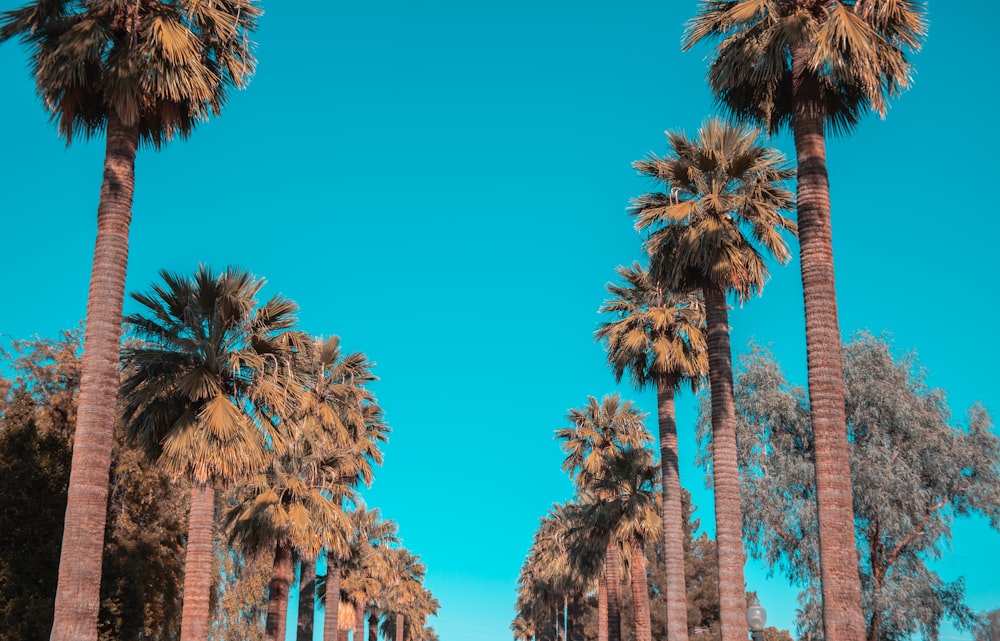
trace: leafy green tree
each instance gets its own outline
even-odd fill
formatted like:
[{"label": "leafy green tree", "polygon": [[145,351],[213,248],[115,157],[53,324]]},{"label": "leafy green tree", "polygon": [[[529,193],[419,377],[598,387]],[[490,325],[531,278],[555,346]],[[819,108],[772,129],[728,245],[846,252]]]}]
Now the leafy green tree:
[{"label": "leafy green tree", "polygon": [[[1000,438],[993,434],[989,414],[979,405],[971,407],[965,428],[952,421],[943,390],[930,389],[914,354],[894,355],[888,340],[863,333],[844,347],[843,373],[851,459],[854,523],[867,641],[902,641],[917,634],[935,640],[944,617],[961,627],[972,628],[975,618],[965,604],[962,581],[946,583],[927,565],[928,560],[942,557],[954,518],[977,514],[987,517],[994,528],[1000,527]],[[744,358],[737,386],[739,449],[745,536],[752,554],[781,569],[793,580],[806,585],[799,628],[811,638],[822,638],[824,608],[820,609],[816,470],[809,408],[804,390],[790,385],[772,356],[759,347]],[[707,436],[707,419],[703,408],[701,423],[702,436]]]},{"label": "leafy green tree", "polygon": [[0,13],[0,42],[17,37],[29,48],[30,64],[42,102],[68,143],[77,135],[91,136],[106,131],[106,150],[97,219],[97,233],[88,298],[83,380],[65,525],[52,641],[96,641],[103,536],[118,382],[118,356],[134,182],[135,159],[140,141],[157,148],[176,136],[187,137],[197,122],[220,112],[230,88],[242,88],[255,68],[248,37],[260,12],[254,0],[120,2],[116,0],[33,0],[20,9]]},{"label": "leafy green tree", "polygon": [[703,2],[684,38],[685,49],[706,38],[720,42],[707,77],[719,101],[736,119],[762,122],[772,132],[789,127],[794,137],[798,171],[798,214],[809,377],[808,382],[815,440],[825,632],[830,641],[859,641],[863,628],[860,582],[853,570],[858,560],[853,548],[841,545],[841,536],[852,527],[850,474],[841,370],[841,345],[836,302],[825,135],[827,131],[848,132],[869,109],[884,117],[890,100],[909,86],[913,70],[906,54],[918,50],[927,31],[923,2],[912,0],[731,0]]},{"label": "leafy green tree", "polygon": [[632,206],[637,229],[648,232],[647,246],[652,262],[651,270],[668,289],[681,292],[700,287],[704,297],[712,411],[714,488],[718,553],[722,636],[726,639],[743,639],[749,634],[746,627],[740,509],[727,295],[734,292],[741,301],[762,290],[768,274],[765,253],[784,263],[791,257],[781,232],[795,230],[795,224],[783,215],[794,203],[784,184],[794,176],[779,152],[763,145],[758,131],[710,119],[703,124],[696,139],[689,139],[684,133],[667,132],[671,152],[665,157],[650,156],[634,165],[641,173],[663,184],[664,191],[644,194]]},{"label": "leafy green tree", "polygon": [[216,591],[214,614],[208,641],[262,641],[268,602],[267,593],[268,582],[272,573],[272,562],[269,554],[245,555],[239,550],[231,547],[224,536],[217,536],[215,541],[219,572]]},{"label": "leafy green tree", "polygon": [[617,319],[602,323],[595,335],[606,345],[608,361],[619,383],[627,371],[637,390],[653,384],[657,393],[657,399],[662,487],[662,528],[667,561],[665,581],[668,641],[687,641],[683,560],[683,523],[678,458],[677,428],[674,407],[675,392],[685,383],[693,387],[707,372],[707,355],[703,333],[704,311],[700,293],[674,294],[653,279],[649,272],[636,262],[629,267],[619,267],[617,271],[624,284],[608,284],[607,289],[612,296],[600,309],[600,313],[615,315]]},{"label": "leafy green tree", "polygon": [[216,482],[234,481],[262,470],[285,443],[284,434],[276,428],[276,418],[291,412],[287,407],[297,401],[302,386],[292,365],[292,353],[301,350],[305,340],[294,330],[296,304],[277,295],[258,307],[257,297],[265,282],[234,266],[218,274],[202,265],[191,278],[161,271],[162,284],[155,284],[149,293],[132,295],[143,309],[125,319],[135,340],[124,350],[125,376],[122,384],[123,410],[129,441],[141,444],[165,471],[192,481],[185,565],[181,641],[204,641],[208,634],[213,574]]}]

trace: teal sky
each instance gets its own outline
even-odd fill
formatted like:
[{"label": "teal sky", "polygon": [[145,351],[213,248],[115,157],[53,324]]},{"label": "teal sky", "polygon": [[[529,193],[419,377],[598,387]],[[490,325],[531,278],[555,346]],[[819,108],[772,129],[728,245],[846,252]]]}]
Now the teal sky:
[{"label": "teal sky", "polygon": [[[564,425],[566,410],[617,389],[592,334],[613,268],[639,258],[639,241],[625,212],[629,199],[652,188],[630,165],[649,152],[665,152],[664,129],[694,130],[715,111],[705,81],[707,49],[681,54],[679,40],[696,2],[510,2],[490,5],[454,1],[351,3],[267,1],[257,36],[258,71],[248,90],[233,95],[223,115],[160,152],[139,152],[127,291],[147,289],[161,268],[191,273],[200,261],[219,268],[236,263],[269,280],[267,293],[283,293],[301,305],[300,326],[314,335],[340,335],[346,349],[363,351],[377,362],[377,392],[394,433],[367,501],[399,524],[404,543],[429,566],[426,583],[442,603],[435,625],[443,641],[507,641],[518,572],[540,517],[572,493],[552,431]],[[840,323],[845,337],[860,329],[891,332],[899,349],[916,349],[933,385],[944,388],[958,420],[975,400],[1000,413],[997,264],[1000,210],[995,198],[1000,140],[993,115],[999,97],[992,55],[993,25],[957,2],[930,2],[930,35],[916,62],[915,87],[895,102],[885,122],[872,115],[850,136],[828,144]],[[0,334],[4,339],[52,335],[84,319],[104,142],[63,145],[39,104],[19,44],[0,45],[0,186]],[[732,311],[733,349],[742,350],[750,337],[771,346],[793,381],[805,383],[805,350],[798,262],[776,267],[762,297]],[[938,567],[946,580],[965,576],[969,604],[978,611],[1000,607],[1000,536],[981,520],[957,522],[951,549]],[[694,494],[702,526],[713,530],[712,499],[694,462],[694,400],[680,399],[682,483]],[[750,560],[746,577],[779,627],[792,627],[796,591]],[[654,395],[621,389],[648,411],[655,411]],[[16,8],[21,0],[0,0],[0,11]],[[792,156],[787,138],[774,143]],[[945,639],[969,637],[948,629]]]}]

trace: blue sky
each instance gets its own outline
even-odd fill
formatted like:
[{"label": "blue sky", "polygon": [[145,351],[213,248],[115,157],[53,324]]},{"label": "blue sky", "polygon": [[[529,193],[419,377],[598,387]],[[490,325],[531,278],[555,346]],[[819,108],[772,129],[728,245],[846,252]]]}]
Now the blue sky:
[{"label": "blue sky", "polygon": [[[299,303],[302,329],[317,335],[340,335],[347,349],[365,351],[377,364],[377,392],[394,432],[368,501],[398,522],[404,543],[428,565],[427,584],[443,605],[435,625],[443,641],[509,640],[516,577],[540,516],[572,493],[552,431],[563,426],[567,409],[617,389],[592,334],[613,268],[639,257],[639,241],[625,212],[629,199],[651,188],[630,166],[648,152],[665,152],[664,129],[694,130],[715,111],[704,80],[707,50],[681,53],[679,41],[696,2],[512,2],[490,5],[452,1],[359,3],[269,2],[257,33],[258,73],[247,91],[233,95],[223,115],[160,152],[142,150],[138,161],[127,291],[147,289],[161,268],[190,273],[200,261],[219,268],[236,263],[268,279],[268,293],[280,292]],[[997,101],[996,73],[986,60],[994,30],[959,3],[933,2],[930,7],[930,36],[916,60],[916,86],[895,102],[885,122],[869,116],[852,136],[828,144],[841,331],[890,331],[899,349],[916,349],[933,385],[944,388],[958,419],[974,400],[1000,412],[993,365],[998,362],[996,248],[1000,219],[994,188],[1000,137],[990,115]],[[0,209],[0,333],[5,337],[52,336],[84,318],[103,152],[101,140],[64,147],[36,99],[20,45],[0,45],[0,179],[4,195]],[[732,311],[733,346],[739,352],[751,337],[771,346],[793,381],[805,384],[805,351],[798,263],[775,267],[762,297]],[[946,579],[964,576],[973,609],[1000,608],[1000,535],[976,520],[959,522],[940,570]],[[702,525],[712,528],[712,499],[694,462],[694,401],[688,395],[680,400],[682,482],[694,495]],[[792,627],[795,591],[751,560],[746,576],[779,627]],[[654,396],[620,390],[653,412]],[[17,7],[20,1],[0,0],[0,11]],[[791,156],[787,137],[774,142]]]}]

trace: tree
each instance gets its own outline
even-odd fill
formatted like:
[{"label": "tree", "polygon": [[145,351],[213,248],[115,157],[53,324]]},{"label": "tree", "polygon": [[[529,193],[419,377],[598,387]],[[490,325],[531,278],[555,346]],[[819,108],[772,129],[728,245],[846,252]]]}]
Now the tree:
[{"label": "tree", "polygon": [[841,371],[841,350],[835,291],[828,175],[826,165],[825,131],[848,132],[870,108],[884,118],[890,99],[909,87],[912,70],[906,54],[918,50],[927,30],[923,4],[914,0],[804,0],[792,1],[734,0],[702,3],[699,14],[691,21],[683,42],[685,49],[704,39],[720,40],[708,77],[718,100],[736,119],[763,122],[771,132],[789,127],[794,135],[798,171],[798,220],[805,313],[809,389],[816,457],[824,626],[828,641],[858,641],[863,633],[860,582],[854,570],[858,560],[851,546],[840,546],[842,534],[852,527],[850,474]]},{"label": "tree", "polygon": [[980,620],[980,625],[975,628],[975,641],[996,641],[1000,640],[1000,609],[994,609],[981,615]]},{"label": "tree", "polygon": [[[862,333],[845,346],[843,369],[851,461],[854,523],[867,641],[902,641],[917,634],[936,640],[941,619],[949,618],[959,627],[972,628],[975,619],[965,604],[962,581],[946,583],[926,563],[943,555],[953,519],[977,513],[986,517],[994,528],[1000,527],[1000,439],[992,433],[989,414],[979,405],[969,409],[967,428],[953,424],[943,391],[929,388],[914,354],[894,355],[888,340]],[[743,359],[737,389],[744,530],[751,554],[784,571],[792,580],[806,585],[799,625],[812,638],[822,637],[819,585],[816,469],[813,457],[815,449],[805,391],[788,384],[778,364],[767,351],[757,347]]]},{"label": "tree", "polygon": [[666,563],[667,641],[687,641],[687,630],[683,560],[683,522],[679,473],[677,431],[674,403],[675,392],[684,382],[693,387],[707,372],[707,358],[703,333],[704,313],[701,298],[697,291],[683,295],[674,294],[653,279],[647,270],[634,262],[630,267],[619,267],[617,271],[625,285],[609,284],[606,289],[612,296],[600,309],[600,313],[617,315],[617,320],[602,323],[595,336],[606,344],[608,362],[618,383],[627,371],[635,387],[640,390],[652,384],[656,388],[657,398],[662,486],[662,523]]},{"label": "tree", "polygon": [[747,638],[743,572],[744,558],[740,533],[740,511],[727,298],[731,291],[742,300],[762,290],[768,273],[765,257],[758,246],[784,264],[791,257],[780,231],[796,229],[794,223],[783,215],[794,203],[784,184],[794,176],[779,152],[763,145],[758,130],[730,125],[711,119],[702,125],[697,139],[691,140],[684,133],[667,132],[671,153],[663,158],[652,155],[634,165],[641,173],[662,183],[665,191],[645,194],[632,203],[637,229],[648,232],[647,246],[652,262],[651,270],[674,292],[699,287],[704,295],[712,411],[714,487],[719,568],[721,627],[723,639]]},{"label": "tree", "polygon": [[263,624],[266,619],[268,600],[267,589],[272,573],[273,564],[269,554],[245,555],[239,550],[231,547],[224,536],[218,536],[215,543],[219,569],[219,577],[217,583],[215,613],[209,635],[209,641],[263,641]]},{"label": "tree", "polygon": [[[342,585],[349,598],[355,605],[354,635],[355,641],[363,641],[365,633],[365,611],[374,607],[380,594],[382,585],[388,580],[387,574],[389,569],[385,554],[391,545],[398,545],[398,525],[390,520],[383,520],[377,508],[370,510],[360,504],[349,516],[352,524],[352,533],[349,541],[351,551],[347,563],[343,565],[344,577]],[[324,638],[328,638],[324,630]],[[369,641],[378,641],[373,638]]]},{"label": "tree", "polygon": [[181,641],[204,641],[208,633],[214,547],[215,483],[234,480],[261,471],[287,441],[277,426],[277,418],[290,413],[289,405],[295,404],[303,388],[292,365],[292,354],[303,349],[304,339],[292,330],[296,305],[277,295],[258,307],[257,297],[265,282],[234,266],[217,274],[202,265],[191,278],[161,271],[163,283],[154,285],[149,293],[132,295],[144,310],[125,318],[135,339],[123,352],[125,375],[121,386],[128,441],[142,444],[163,469],[176,476],[188,477],[192,484],[186,553]]},{"label": "tree", "polygon": [[118,383],[118,359],[136,154],[140,140],[157,148],[176,136],[187,137],[197,121],[219,114],[229,89],[243,87],[255,67],[248,39],[260,12],[254,0],[220,0],[211,4],[189,0],[125,3],[112,0],[33,0],[20,9],[0,13],[0,42],[17,37],[29,47],[32,71],[44,105],[68,143],[77,135],[88,137],[106,130],[106,149],[97,220],[97,233],[87,306],[87,323],[79,413],[64,533],[52,641],[96,641],[102,544]]},{"label": "tree", "polygon": [[[639,449],[652,440],[643,422],[645,414],[636,409],[631,401],[622,402],[618,394],[605,396],[600,402],[592,395],[584,407],[571,409],[566,417],[571,427],[556,429],[556,438],[562,441],[562,448],[566,455],[562,467],[572,477],[579,492],[586,492],[611,474],[611,463],[615,457],[630,449]],[[617,546],[608,538],[606,546],[604,572],[598,593],[607,596],[607,641],[621,641],[620,585],[620,566]],[[607,497],[597,494],[596,499],[601,502]],[[603,616],[599,625],[605,625]]]}]

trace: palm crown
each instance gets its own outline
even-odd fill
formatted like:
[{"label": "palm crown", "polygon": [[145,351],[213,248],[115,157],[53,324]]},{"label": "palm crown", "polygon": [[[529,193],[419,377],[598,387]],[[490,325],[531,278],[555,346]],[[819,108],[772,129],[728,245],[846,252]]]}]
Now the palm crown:
[{"label": "palm crown", "polygon": [[732,0],[701,3],[698,15],[690,21],[684,39],[685,49],[706,38],[720,40],[718,54],[710,66],[709,80],[719,100],[739,118],[763,122],[773,131],[790,123],[795,106],[792,67],[793,51],[801,47],[812,80],[818,83],[818,107],[829,126],[836,131],[852,128],[868,108],[884,117],[890,99],[910,86],[911,66],[906,52],[918,50],[927,30],[922,4],[911,0]]},{"label": "palm crown", "polygon": [[22,8],[0,14],[0,41],[19,36],[32,50],[32,68],[42,100],[68,141],[77,131],[88,136],[103,129],[110,109],[126,124],[137,125],[143,139],[156,146],[176,135],[187,136],[197,120],[221,112],[229,87],[242,88],[256,66],[248,38],[261,11],[253,0],[216,0],[212,2],[189,0],[118,2],[111,0],[36,0]]},{"label": "palm crown", "polygon": [[729,125],[712,118],[700,128],[698,139],[692,141],[683,132],[667,132],[671,153],[663,158],[652,155],[633,164],[641,173],[663,183],[665,191],[644,194],[634,201],[630,212],[636,217],[636,229],[651,231],[647,242],[655,273],[670,290],[678,291],[710,285],[733,291],[742,299],[750,296],[762,289],[768,273],[765,257],[757,250],[754,241],[783,263],[791,257],[780,230],[796,231],[795,223],[781,213],[794,207],[794,197],[784,184],[795,175],[779,152],[762,144],[757,129]]}]

